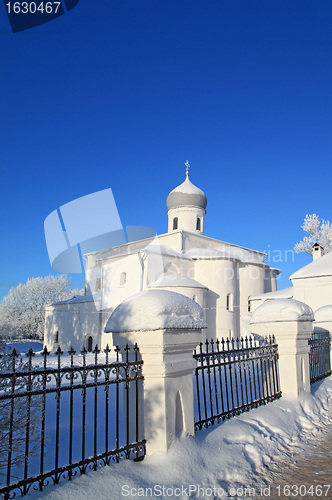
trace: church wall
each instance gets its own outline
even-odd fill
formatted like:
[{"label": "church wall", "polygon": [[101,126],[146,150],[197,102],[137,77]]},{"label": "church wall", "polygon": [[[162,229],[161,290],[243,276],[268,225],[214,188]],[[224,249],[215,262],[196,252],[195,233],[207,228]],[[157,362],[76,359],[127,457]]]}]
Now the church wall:
[{"label": "church wall", "polygon": [[61,304],[47,307],[45,315],[45,324],[44,345],[49,350],[55,350],[60,346],[63,351],[68,351],[72,346],[78,353],[82,350],[84,346],[87,348],[88,337],[91,336],[93,347],[97,344],[99,345],[99,314],[96,310],[94,303],[85,303]]},{"label": "church wall", "polygon": [[277,278],[278,274],[280,274],[279,272],[275,272],[277,271],[271,269],[270,271],[271,279],[271,291],[277,291]]},{"label": "church wall", "polygon": [[160,235],[158,235],[158,243],[162,245],[164,244],[175,249],[179,249],[181,248],[181,244],[182,236],[181,231],[176,231],[178,232],[167,233]]},{"label": "church wall", "polygon": [[[201,306],[205,313],[206,303],[206,290],[202,288],[184,287],[176,286],[178,287],[167,286],[169,287],[162,287],[163,290],[166,290],[181,294],[193,300]],[[160,289],[162,288],[157,288]]]},{"label": "church wall", "polygon": [[264,293],[266,293],[273,292],[277,290],[277,279],[276,281],[277,271],[274,269],[272,269],[266,265],[265,270]]},{"label": "church wall", "polygon": [[101,309],[113,309],[127,298],[142,290],[144,277],[144,271],[142,274],[142,264],[139,253],[115,259],[111,259],[102,262],[102,288]]},{"label": "church wall", "polygon": [[298,279],[292,280],[293,286],[293,298],[309,305],[314,311],[323,306],[332,304],[332,276],[322,276],[321,277]]},{"label": "church wall", "polygon": [[[195,207],[182,207],[168,210],[168,232],[175,230],[181,230],[193,232],[203,233],[204,229],[204,220],[205,210],[201,208]],[[200,220],[199,225],[199,229],[197,229],[197,218],[201,219]],[[174,219],[177,218],[176,224],[174,226]]]},{"label": "church wall", "polygon": [[248,301],[249,297],[262,294],[265,290],[265,266],[262,266],[250,264],[242,264],[239,271],[240,287],[240,315],[243,316],[248,314]]},{"label": "church wall", "polygon": [[239,321],[238,308],[239,298],[237,262],[229,260],[219,260],[209,259],[207,260],[197,260],[195,263],[195,279],[207,287],[205,312],[208,326],[206,333],[207,338],[236,337],[239,333]]},{"label": "church wall", "polygon": [[264,300],[262,299],[251,299],[250,302],[250,313],[253,313],[258,307],[264,303]]}]

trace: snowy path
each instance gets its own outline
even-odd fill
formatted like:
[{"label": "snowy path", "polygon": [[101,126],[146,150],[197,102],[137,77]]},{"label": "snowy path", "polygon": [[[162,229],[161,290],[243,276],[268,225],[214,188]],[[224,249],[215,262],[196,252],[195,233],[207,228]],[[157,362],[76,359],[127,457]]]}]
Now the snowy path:
[{"label": "snowy path", "polygon": [[325,434],[306,454],[300,453],[295,455],[289,460],[273,465],[268,473],[265,481],[267,486],[271,485],[270,492],[271,496],[263,496],[266,498],[275,498],[279,491],[285,496],[289,491],[298,492],[298,497],[303,496],[306,498],[332,498],[332,424],[331,422]]},{"label": "snowy path", "polygon": [[[314,448],[318,440],[326,435],[328,426],[332,415],[332,376],[314,385],[314,395],[306,394],[298,400],[287,396],[279,400],[231,419],[218,426],[198,432],[195,438],[184,438],[175,444],[167,455],[155,455],[137,463],[126,461],[106,467],[55,487],[49,487],[42,493],[34,493],[29,496],[31,500],[46,498],[50,500],[81,500],[93,498],[100,500],[118,500],[122,498],[160,498],[183,499],[187,498],[200,499],[232,498],[241,499],[259,495],[260,487],[265,485],[270,476],[269,469],[272,463],[280,463],[282,467],[288,468],[289,460],[297,453],[308,455]],[[274,493],[271,498],[285,498]],[[318,498],[318,496],[308,496],[304,498]]]}]

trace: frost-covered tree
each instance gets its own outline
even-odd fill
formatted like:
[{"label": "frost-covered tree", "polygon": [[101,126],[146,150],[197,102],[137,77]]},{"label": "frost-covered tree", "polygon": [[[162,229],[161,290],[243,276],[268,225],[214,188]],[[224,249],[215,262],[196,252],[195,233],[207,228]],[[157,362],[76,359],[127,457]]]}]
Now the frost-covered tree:
[{"label": "frost-covered tree", "polygon": [[306,215],[302,228],[309,235],[304,237],[302,241],[296,243],[294,249],[297,253],[301,252],[305,252],[311,255],[313,254],[312,246],[316,241],[324,248],[323,253],[325,254],[332,251],[332,227],[330,222],[323,219],[321,221],[319,216],[315,214],[310,215]]},{"label": "frost-covered tree", "polygon": [[28,279],[27,284],[21,284],[11,289],[0,305],[0,335],[8,335],[13,338],[16,337],[26,337],[30,338],[43,339],[45,314],[45,306],[60,301],[69,299],[82,293],[82,291],[76,290],[70,288],[70,278],[66,275],[62,275],[54,276],[50,275],[48,276]]},{"label": "frost-covered tree", "polygon": [[[11,466],[21,468],[24,464],[26,444],[26,434],[28,429],[29,435],[29,456],[35,456],[39,454],[40,450],[40,427],[42,404],[40,396],[23,396],[17,397],[13,400],[10,398],[0,400],[0,483],[4,482],[8,458],[10,458]],[[29,370],[29,361],[23,361],[16,352],[11,352],[4,342],[0,340],[0,374],[13,373],[13,368],[15,364],[15,372],[25,372]],[[9,396],[14,392],[16,396],[21,392],[26,392],[28,377],[18,376],[13,383],[12,377],[0,378],[0,394]],[[31,389],[39,389],[40,383],[35,379],[31,379]],[[29,405],[27,400],[29,397]]]}]

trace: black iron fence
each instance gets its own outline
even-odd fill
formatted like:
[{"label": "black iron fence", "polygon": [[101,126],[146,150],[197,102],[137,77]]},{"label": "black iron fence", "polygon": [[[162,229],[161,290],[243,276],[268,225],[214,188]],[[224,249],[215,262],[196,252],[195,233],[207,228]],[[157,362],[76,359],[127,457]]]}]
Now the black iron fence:
[{"label": "black iron fence", "polygon": [[[140,403],[142,396],[142,362],[137,346],[124,348],[124,360],[120,361],[120,349],[115,347],[112,361],[112,351],[107,347],[102,361],[98,361],[99,350],[95,347],[92,365],[87,363],[87,352],[84,348],[79,358],[73,349],[69,353],[69,366],[60,366],[64,356],[59,347],[56,353],[55,367],[51,366],[49,353],[45,348],[41,357],[41,367],[33,363],[34,354],[30,348],[25,363],[14,350],[3,364],[0,378],[0,494],[9,499],[17,494],[26,495],[31,488],[41,490],[49,484],[57,484],[61,478],[72,478],[89,470],[127,458],[142,459],[145,454],[145,441],[142,435],[140,417]],[[131,426],[129,433],[129,419]]]},{"label": "black iron fence", "polygon": [[328,376],[332,374],[331,367],[331,357],[330,353],[331,347],[331,336],[329,332],[325,330],[321,329],[314,332],[310,338],[308,342],[310,347],[309,357],[310,371],[310,382],[313,383],[323,378]]},{"label": "black iron fence", "polygon": [[256,339],[252,337],[247,338],[219,340],[201,343],[198,352],[195,350],[194,357],[197,361],[197,366],[195,370],[196,387],[195,402],[195,429],[199,430],[251,409],[267,403],[281,397],[278,368],[278,347],[273,336],[268,338]]}]

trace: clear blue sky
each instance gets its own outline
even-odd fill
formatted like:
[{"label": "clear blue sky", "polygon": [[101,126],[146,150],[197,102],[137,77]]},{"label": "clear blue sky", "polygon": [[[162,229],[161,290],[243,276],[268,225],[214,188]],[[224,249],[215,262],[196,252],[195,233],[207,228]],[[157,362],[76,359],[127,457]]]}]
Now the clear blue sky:
[{"label": "clear blue sky", "polygon": [[[170,191],[184,180],[186,159],[191,163],[191,180],[206,192],[208,199],[205,235],[259,250],[284,253],[305,235],[300,227],[307,212],[331,220],[332,108],[332,1],[325,0],[80,0],[79,4],[64,16],[39,27],[12,34],[4,6],[0,5],[1,78],[0,83],[1,238],[0,297],[8,293],[8,283],[26,282],[27,278],[52,273],[45,244],[43,224],[47,215],[61,205],[86,194],[112,187],[123,225],[148,225],[161,234],[167,231],[166,197]],[[284,272],[278,287],[288,286],[288,275],[312,259],[302,253],[293,259],[270,262]],[[84,281],[76,275],[72,285],[80,285]]]}]

